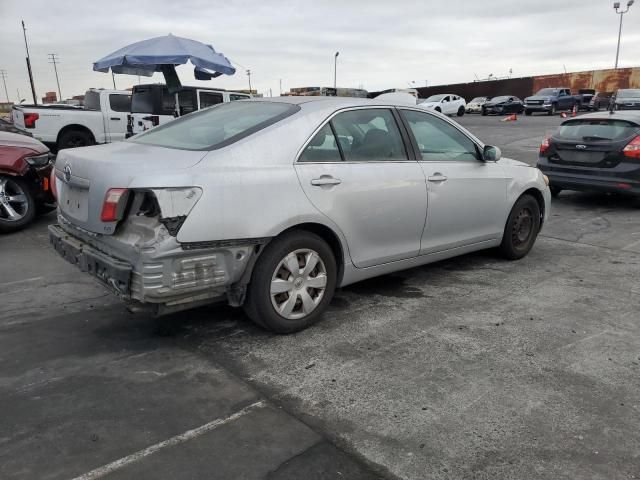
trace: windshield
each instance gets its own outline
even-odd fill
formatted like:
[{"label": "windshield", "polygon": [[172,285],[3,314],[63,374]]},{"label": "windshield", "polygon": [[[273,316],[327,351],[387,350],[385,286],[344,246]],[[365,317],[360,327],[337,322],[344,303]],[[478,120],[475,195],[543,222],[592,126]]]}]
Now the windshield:
[{"label": "windshield", "polygon": [[639,127],[630,122],[621,120],[601,119],[582,119],[567,122],[560,127],[556,136],[563,140],[596,141],[619,140],[633,135]]},{"label": "windshield", "polygon": [[540,90],[534,95],[539,96],[553,96],[557,95],[559,91],[558,89],[550,88],[545,88]]},{"label": "windshield", "polygon": [[491,102],[494,103],[500,103],[505,102],[511,97],[507,96],[499,96],[491,99]]},{"label": "windshield", "polygon": [[85,93],[84,104],[84,109],[87,110],[100,111],[100,96],[99,92],[93,91],[88,91]]},{"label": "windshield", "polygon": [[286,103],[245,101],[226,103],[185,116],[132,138],[131,142],[171,148],[190,150],[211,150],[223,147],[254,133],[293,114],[299,110],[298,106]]},{"label": "windshield", "polygon": [[618,91],[618,95],[616,95],[620,98],[640,98],[640,89],[623,89]]},{"label": "windshield", "polygon": [[424,101],[427,102],[437,102],[441,100],[448,95],[442,94],[440,95],[433,95],[429,97]]}]

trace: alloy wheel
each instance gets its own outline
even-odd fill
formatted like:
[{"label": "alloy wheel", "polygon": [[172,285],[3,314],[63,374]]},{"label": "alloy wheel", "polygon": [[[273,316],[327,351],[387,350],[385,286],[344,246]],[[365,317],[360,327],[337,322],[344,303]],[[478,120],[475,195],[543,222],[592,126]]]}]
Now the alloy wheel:
[{"label": "alloy wheel", "polygon": [[294,320],[304,318],[316,309],[323,297],[327,286],[327,273],[325,264],[317,252],[310,249],[299,249],[288,254],[278,264],[271,279],[270,294],[272,304],[277,313],[287,319]]},{"label": "alloy wheel", "polygon": [[29,207],[28,197],[21,186],[10,178],[0,177],[0,219],[7,221],[14,222],[18,221],[24,218],[28,211]]}]

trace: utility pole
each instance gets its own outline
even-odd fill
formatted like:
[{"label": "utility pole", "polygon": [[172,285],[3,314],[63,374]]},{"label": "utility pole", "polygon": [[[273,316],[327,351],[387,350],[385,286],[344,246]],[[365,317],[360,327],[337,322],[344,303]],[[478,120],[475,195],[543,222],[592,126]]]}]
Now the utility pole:
[{"label": "utility pole", "polygon": [[59,62],[59,58],[58,54],[54,53],[49,53],[51,54],[48,54],[49,59],[49,63],[52,63],[54,67],[54,71],[55,73],[58,90],[59,97],[59,101],[63,101],[60,85],[57,69],[57,63]]},{"label": "utility pole", "polygon": [[7,102],[9,102],[9,97],[7,88],[6,83],[6,71],[4,70],[0,70],[0,76],[1,76],[3,81],[6,98]]},{"label": "utility pole", "polygon": [[617,46],[615,65],[615,69],[619,68],[618,67],[619,53],[620,49],[621,35],[623,19],[624,14],[626,14],[634,3],[634,0],[628,0],[626,10],[622,11],[621,9],[619,12],[620,6],[620,2],[614,2],[613,6],[616,12],[620,17],[619,30]]},{"label": "utility pole", "polygon": [[334,89],[337,89],[337,57],[339,56],[339,52],[337,51],[336,50],[334,57]]},{"label": "utility pole", "polygon": [[26,29],[25,24],[23,19],[22,21],[22,25],[25,43],[26,51],[27,55],[26,60],[30,82],[32,93],[34,104],[38,104],[37,100],[31,65],[26,34]]},{"label": "utility pole", "polygon": [[282,96],[282,79],[279,79],[279,96]]},{"label": "utility pole", "polygon": [[111,71],[112,77],[113,86],[114,90],[117,90],[115,80],[115,76],[113,70]]},{"label": "utility pole", "polygon": [[252,93],[251,78],[251,72],[249,68],[248,70],[247,68],[246,73],[248,77],[249,88],[249,92],[250,94]]}]

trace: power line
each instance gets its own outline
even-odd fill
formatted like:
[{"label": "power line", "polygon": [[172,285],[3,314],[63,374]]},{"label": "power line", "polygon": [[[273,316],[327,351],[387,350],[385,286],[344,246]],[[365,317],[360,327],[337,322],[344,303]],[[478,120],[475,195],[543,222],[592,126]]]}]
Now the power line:
[{"label": "power line", "polygon": [[57,63],[59,63],[59,58],[58,54],[54,53],[50,53],[48,54],[49,62],[53,64],[55,73],[58,90],[59,97],[59,101],[62,101],[62,96],[59,79],[57,69]]},{"label": "power line", "polygon": [[2,78],[4,86],[7,102],[9,102],[9,97],[6,82],[6,70],[0,69],[0,75]]}]

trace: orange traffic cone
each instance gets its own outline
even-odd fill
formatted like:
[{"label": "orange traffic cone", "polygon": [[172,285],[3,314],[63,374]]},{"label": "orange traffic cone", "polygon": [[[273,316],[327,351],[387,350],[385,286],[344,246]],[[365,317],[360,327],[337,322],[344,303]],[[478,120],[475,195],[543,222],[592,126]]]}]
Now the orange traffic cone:
[{"label": "orange traffic cone", "polygon": [[577,105],[573,105],[575,106],[573,107],[571,116],[574,117],[578,116],[577,115]]},{"label": "orange traffic cone", "polygon": [[501,119],[502,122],[515,121],[517,121],[517,115],[515,114],[511,114],[513,115],[510,115]]},{"label": "orange traffic cone", "polygon": [[563,118],[567,118],[567,114],[565,112],[561,112],[560,117]]}]

